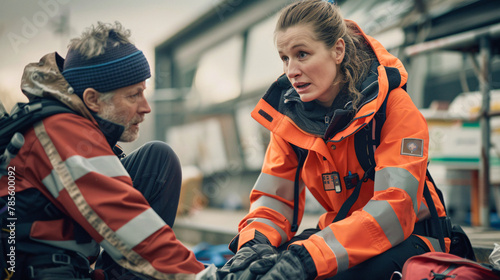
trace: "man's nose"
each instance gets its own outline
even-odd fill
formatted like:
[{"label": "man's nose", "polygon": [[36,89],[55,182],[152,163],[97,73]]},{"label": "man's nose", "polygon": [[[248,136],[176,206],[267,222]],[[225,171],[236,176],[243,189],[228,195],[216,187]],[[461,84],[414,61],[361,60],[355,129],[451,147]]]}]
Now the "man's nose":
[{"label": "man's nose", "polygon": [[144,96],[143,99],[138,109],[140,114],[147,114],[151,112],[151,107],[150,107],[148,102],[146,98]]}]

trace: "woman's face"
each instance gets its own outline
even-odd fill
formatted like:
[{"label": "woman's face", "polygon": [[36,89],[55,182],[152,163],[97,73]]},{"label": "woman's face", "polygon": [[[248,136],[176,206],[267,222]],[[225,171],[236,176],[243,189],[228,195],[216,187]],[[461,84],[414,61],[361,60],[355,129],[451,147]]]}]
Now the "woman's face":
[{"label": "woman's face", "polygon": [[276,33],[276,41],[279,54],[283,62],[284,72],[304,103],[315,100],[323,106],[328,107],[330,106],[340,90],[340,84],[334,81],[340,80],[339,73],[340,64],[344,56],[345,44],[343,39],[339,39],[332,48],[329,48],[321,41],[316,40],[312,27],[308,25],[296,25]]}]

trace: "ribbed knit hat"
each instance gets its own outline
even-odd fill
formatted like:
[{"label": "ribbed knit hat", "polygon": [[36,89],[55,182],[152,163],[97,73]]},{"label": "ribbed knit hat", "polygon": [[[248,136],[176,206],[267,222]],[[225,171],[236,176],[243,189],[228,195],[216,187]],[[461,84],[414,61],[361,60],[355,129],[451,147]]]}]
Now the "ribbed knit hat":
[{"label": "ribbed knit hat", "polygon": [[100,92],[108,92],[120,88],[136,84],[145,80],[151,77],[150,68],[147,60],[142,51],[138,50],[133,44],[113,44],[116,40],[116,32],[110,31],[104,53],[98,56],[89,59],[74,49],[69,50],[65,60],[62,74],[74,90],[75,93],[81,97],[85,89],[92,88]]}]

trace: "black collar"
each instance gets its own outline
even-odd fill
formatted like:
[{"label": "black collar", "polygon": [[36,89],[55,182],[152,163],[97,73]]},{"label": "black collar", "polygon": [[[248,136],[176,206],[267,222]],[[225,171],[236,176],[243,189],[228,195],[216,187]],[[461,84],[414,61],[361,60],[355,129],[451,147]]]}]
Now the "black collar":
[{"label": "black collar", "polygon": [[98,124],[100,129],[104,135],[107,141],[111,148],[115,147],[118,141],[123,133],[125,129],[125,127],[121,125],[111,122],[100,117],[95,113],[93,111],[92,114]]}]

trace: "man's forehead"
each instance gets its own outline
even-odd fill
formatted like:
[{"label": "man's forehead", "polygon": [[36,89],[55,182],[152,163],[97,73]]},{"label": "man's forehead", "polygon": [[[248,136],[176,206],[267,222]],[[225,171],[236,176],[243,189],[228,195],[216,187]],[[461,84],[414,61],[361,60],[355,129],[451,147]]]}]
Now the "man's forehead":
[{"label": "man's forehead", "polygon": [[142,82],[132,85],[116,90],[117,92],[128,93],[137,92],[141,92],[145,90],[146,88],[146,84],[144,80],[143,82]]}]

